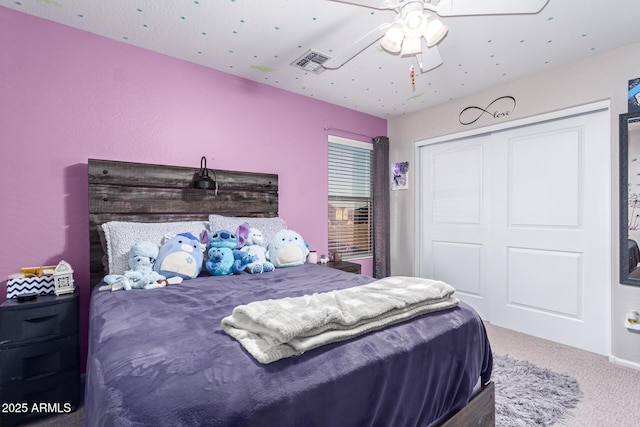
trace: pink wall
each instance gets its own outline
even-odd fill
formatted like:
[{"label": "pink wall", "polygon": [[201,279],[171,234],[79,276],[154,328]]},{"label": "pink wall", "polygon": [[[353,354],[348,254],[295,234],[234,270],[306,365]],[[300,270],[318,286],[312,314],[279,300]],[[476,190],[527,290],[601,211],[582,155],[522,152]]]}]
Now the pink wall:
[{"label": "pink wall", "polygon": [[[368,135],[386,135],[386,120],[374,117],[253,82],[26,15],[0,7],[0,138],[2,142],[0,176],[0,233],[5,243],[0,250],[0,302],[6,297],[6,278],[21,267],[54,264],[63,258],[72,265],[81,300],[81,331],[83,355],[86,351],[86,324],[89,298],[88,277],[88,211],[87,158],[94,158],[198,167],[201,155],[207,155],[209,168],[278,173],[280,188],[280,215],[320,253],[327,251],[326,125]],[[371,263],[366,259],[363,272],[371,274]]]}]

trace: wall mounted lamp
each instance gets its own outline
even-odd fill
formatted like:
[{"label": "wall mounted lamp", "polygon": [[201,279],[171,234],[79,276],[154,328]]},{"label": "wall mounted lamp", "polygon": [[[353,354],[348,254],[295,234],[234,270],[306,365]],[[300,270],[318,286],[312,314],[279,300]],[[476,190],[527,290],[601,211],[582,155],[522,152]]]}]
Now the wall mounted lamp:
[{"label": "wall mounted lamp", "polygon": [[206,164],[206,157],[202,156],[200,164],[200,168],[198,172],[194,175],[193,183],[194,188],[199,189],[210,190],[214,190],[214,196],[217,196],[218,192],[218,186],[216,172],[212,169],[215,179],[212,179],[209,175],[209,171]]}]

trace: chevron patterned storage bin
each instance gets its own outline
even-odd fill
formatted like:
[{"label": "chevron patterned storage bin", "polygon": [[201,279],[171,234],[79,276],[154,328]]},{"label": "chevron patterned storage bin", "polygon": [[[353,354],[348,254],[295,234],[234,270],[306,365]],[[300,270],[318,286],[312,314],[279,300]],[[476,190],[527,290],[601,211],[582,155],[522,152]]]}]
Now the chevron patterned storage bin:
[{"label": "chevron patterned storage bin", "polygon": [[44,276],[42,277],[21,278],[15,279],[9,279],[7,283],[7,299],[19,297],[17,296],[28,293],[47,294],[55,294],[55,285],[53,276]]}]

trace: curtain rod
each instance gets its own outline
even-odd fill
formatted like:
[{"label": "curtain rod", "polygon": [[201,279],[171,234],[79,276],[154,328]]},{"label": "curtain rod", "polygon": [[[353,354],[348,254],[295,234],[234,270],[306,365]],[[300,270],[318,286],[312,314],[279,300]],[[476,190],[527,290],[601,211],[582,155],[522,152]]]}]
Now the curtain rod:
[{"label": "curtain rod", "polygon": [[367,135],[362,134],[346,130],[336,128],[328,127],[325,126],[324,129],[326,131],[337,131],[363,137],[371,139],[375,138],[374,137]]}]

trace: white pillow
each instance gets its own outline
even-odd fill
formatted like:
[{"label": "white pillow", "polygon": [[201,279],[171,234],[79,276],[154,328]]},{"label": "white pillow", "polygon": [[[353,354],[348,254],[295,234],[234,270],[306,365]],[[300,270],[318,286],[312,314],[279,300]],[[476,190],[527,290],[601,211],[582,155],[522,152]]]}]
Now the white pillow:
[{"label": "white pillow", "polygon": [[213,214],[209,216],[209,231],[214,232],[222,229],[236,233],[240,225],[246,222],[251,227],[258,229],[263,233],[265,245],[269,243],[274,235],[281,230],[287,228],[285,221],[279,217],[267,218],[241,217],[231,217]]},{"label": "white pillow", "polygon": [[128,262],[128,255],[130,250],[134,243],[141,241],[149,241],[161,246],[163,242],[164,235],[168,233],[175,234],[189,232],[198,237],[203,230],[207,228],[207,222],[203,221],[194,221],[153,223],[123,222],[113,221],[102,224],[106,246],[105,253],[107,256],[107,274],[121,274],[130,269]]}]

